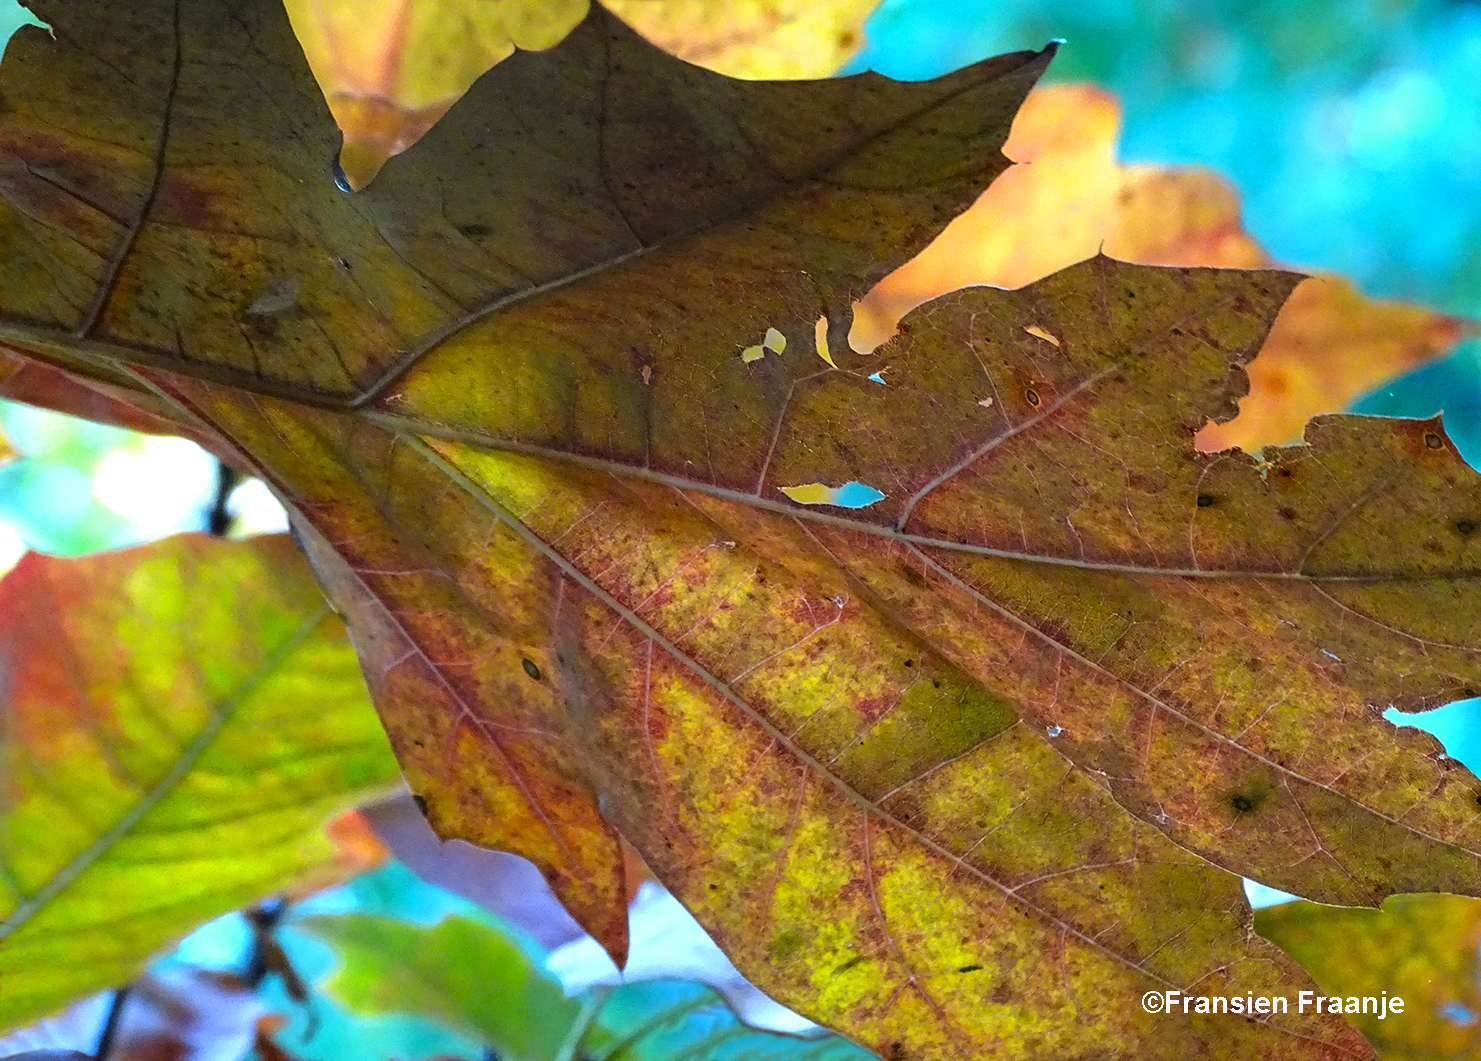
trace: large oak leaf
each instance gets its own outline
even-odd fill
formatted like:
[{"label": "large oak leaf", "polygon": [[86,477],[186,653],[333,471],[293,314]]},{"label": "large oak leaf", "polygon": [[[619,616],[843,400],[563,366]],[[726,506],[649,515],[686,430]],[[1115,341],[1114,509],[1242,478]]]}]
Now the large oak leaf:
[{"label": "large oak leaf", "polygon": [[[915,251],[1003,165],[995,149],[1043,57],[1008,56],[934,82],[900,86],[872,76],[808,86],[741,85],[664,58],[600,15],[552,52],[506,60],[363,197],[336,198],[324,173],[325,121],[306,75],[266,82],[291,45],[279,12],[246,2],[205,9],[99,7],[86,27],[103,51],[152,11],[173,64],[65,47],[106,110],[116,65],[154,108],[107,115],[152,130],[153,155],[97,149],[89,121],[52,104],[54,71],[29,55],[27,101],[0,129],[27,176],[60,139],[135,213],[97,220],[23,176],[7,189],[7,276],[55,271],[70,300],[25,283],[0,289],[0,339],[64,369],[133,377],[258,467],[296,508],[357,642],[406,773],[441,829],[533,853],[588,925],[610,925],[614,824],[717,935],[749,976],[806,1012],[898,1057],[1080,1056],[1141,1046],[1149,1056],[1360,1057],[1366,1049],[1349,1026],[1288,1014],[1256,1022],[1147,1017],[1131,1004],[1145,989],[1293,993],[1305,979],[1252,934],[1236,871],[1322,898],[1370,902],[1396,888],[1478,889],[1472,778],[1378,718],[1369,703],[1426,706],[1479,680],[1470,634],[1477,602],[1463,552],[1479,488],[1435,424],[1336,421],[1272,464],[1195,455],[1190,439],[1205,417],[1232,413],[1231,369],[1255,351],[1295,278],[1276,273],[1135,268],[1100,258],[1017,293],[974,289],[931,302],[906,321],[906,334],[867,358],[846,350],[850,301]],[[785,488],[859,480],[886,496],[857,512],[796,504]],[[226,95],[278,132],[244,147],[210,122]],[[191,59],[236,44],[234,67]]]}]

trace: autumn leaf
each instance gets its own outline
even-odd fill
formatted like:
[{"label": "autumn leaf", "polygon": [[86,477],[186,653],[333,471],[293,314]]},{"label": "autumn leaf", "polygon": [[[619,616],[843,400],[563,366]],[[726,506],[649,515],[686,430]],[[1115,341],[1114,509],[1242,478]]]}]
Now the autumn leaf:
[{"label": "autumn leaf", "polygon": [[[1317,979],[1323,998],[1358,999],[1353,1020],[1385,1058],[1474,1058],[1481,1055],[1476,1026],[1481,1010],[1481,991],[1478,987],[1478,948],[1481,944],[1481,901],[1453,895],[1402,895],[1387,899],[1379,910],[1337,908],[1299,901],[1262,909],[1255,914],[1258,929],[1302,963]],[[1403,999],[1403,1012],[1362,1012],[1364,996],[1382,1000],[1385,995]]]},{"label": "autumn leaf", "polygon": [[585,16],[590,0],[343,0],[284,0],[294,30],[345,140],[338,159],[347,185],[357,190],[370,184],[386,160],[406,149],[426,132],[482,73],[520,48],[540,50],[557,44]]},{"label": "autumn leaf", "polygon": [[[587,12],[590,0],[372,0],[284,0],[294,29],[345,139],[339,158],[346,185],[357,190],[370,184],[386,160],[414,144],[484,72],[519,49],[544,50],[560,42]],[[820,78],[834,72],[863,42],[862,24],[879,0],[608,0],[606,6],[659,46],[691,62],[740,78]]]},{"label": "autumn leaf", "polygon": [[[857,349],[872,349],[894,332],[895,323],[913,307],[947,291],[976,283],[1017,288],[1101,252],[1124,261],[1177,266],[1258,267],[1273,263],[1243,227],[1237,195],[1227,181],[1207,170],[1118,163],[1114,158],[1121,114],[1114,98],[1095,86],[1063,84],[1036,88],[1017,117],[1004,153],[1017,162],[917,257],[882,281],[859,305],[851,337]],[[1343,278],[1323,274],[1300,285],[1282,310],[1256,359],[1248,366],[1250,389],[1233,421],[1206,424],[1197,437],[1197,448],[1210,453],[1236,446],[1250,450],[1297,441],[1306,422],[1320,413],[1341,411],[1376,386],[1450,350],[1477,329],[1473,322],[1402,303],[1367,299]]]},{"label": "autumn leaf", "polygon": [[199,923],[297,883],[324,884],[365,868],[353,845],[354,823],[343,823],[338,843],[323,830],[335,812],[392,786],[398,777],[338,620],[329,612],[287,536],[228,543],[189,535],[139,548],[68,561],[29,554],[0,582],[0,669],[5,674],[3,814],[0,820],[0,1029],[24,1023],[91,991],[125,982],[154,954]]},{"label": "autumn leaf", "polygon": [[[558,47],[505,60],[362,196],[338,196],[323,169],[331,136],[281,15],[264,3],[180,14],[161,4],[98,8],[63,52],[23,51],[4,148],[123,208],[101,219],[23,179],[8,188],[6,276],[55,279],[0,289],[0,341],[68,372],[128,378],[241,455],[295,507],[330,592],[345,612],[402,766],[437,829],[532,856],[583,923],[620,954],[620,831],[758,984],[805,1013],[894,1056],[1362,1057],[1368,1047],[1344,1021],[1290,1013],[1250,1022],[1147,1015],[1134,1002],[1149,989],[1294,995],[1310,981],[1275,948],[1253,936],[1240,873],[1326,901],[1372,903],[1396,890],[1481,890],[1472,776],[1381,719],[1381,706],[1426,707],[1476,688],[1476,592],[1467,557],[1481,492],[1436,423],[1329,418],[1265,466],[1238,452],[1200,457],[1191,440],[1206,418],[1232,415],[1240,377],[1297,278],[1278,272],[1145,268],[1097,258],[1016,292],[971,288],[924,305],[873,355],[847,349],[850,303],[918,250],[1000,170],[1008,120],[1048,55],[1007,55],[933,82],[900,85],[871,76],[810,84],[736,83],[665,57],[598,12]],[[247,147],[220,133],[226,99],[267,130]],[[883,495],[857,509],[840,493],[794,501],[786,488],[853,484]],[[52,98],[61,62],[80,96],[65,109]],[[219,49],[248,58],[238,66],[193,61]],[[136,20],[165,36],[139,49]]]}]

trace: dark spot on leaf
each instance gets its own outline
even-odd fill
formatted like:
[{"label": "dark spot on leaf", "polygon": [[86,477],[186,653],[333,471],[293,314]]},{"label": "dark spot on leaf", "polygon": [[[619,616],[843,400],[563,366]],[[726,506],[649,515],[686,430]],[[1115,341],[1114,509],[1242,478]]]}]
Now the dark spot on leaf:
[{"label": "dark spot on leaf", "polygon": [[537,665],[531,659],[526,658],[522,660],[522,666],[524,671],[531,679],[538,680],[541,678],[541,672]]},{"label": "dark spot on leaf", "polygon": [[907,659],[904,663],[905,667],[909,668],[914,666],[914,659]]},{"label": "dark spot on leaf", "polygon": [[967,973],[981,970],[984,967],[979,964],[970,964],[960,967],[957,971],[960,973]]},{"label": "dark spot on leaf", "polygon": [[1478,806],[1481,806],[1481,793],[1478,793],[1475,798],[1475,802],[1476,802]]},{"label": "dark spot on leaf", "polygon": [[481,237],[487,235],[489,231],[488,226],[481,224],[469,224],[459,227],[459,232],[465,236],[472,238]]},{"label": "dark spot on leaf", "polygon": [[1231,800],[1231,807],[1238,813],[1242,814],[1247,813],[1253,810],[1255,805],[1254,801],[1249,797],[1243,794],[1236,794]]},{"label": "dark spot on leaf", "polygon": [[1439,449],[1442,445],[1442,441],[1439,435],[1432,433],[1425,434],[1425,443],[1428,448],[1435,449]]},{"label": "dark spot on leaf", "polygon": [[1286,506],[1282,506],[1278,511],[1281,516],[1287,520],[1295,520],[1297,517],[1297,513],[1293,508]]},{"label": "dark spot on leaf", "polygon": [[1197,496],[1196,501],[1197,506],[1201,508],[1205,507],[1209,507],[1213,505],[1215,500],[1212,495],[1199,493]]},{"label": "dark spot on leaf", "polygon": [[1031,406],[1036,408],[1040,405],[1041,401],[1040,397],[1034,388],[1027,388],[1025,392],[1025,398]]},{"label": "dark spot on leaf", "polygon": [[1468,536],[1474,532],[1476,528],[1475,523],[1469,520],[1459,520],[1456,525],[1457,532],[1464,536]]},{"label": "dark spot on leaf", "polygon": [[427,816],[429,811],[427,802],[424,797],[419,794],[413,794],[412,798],[420,813],[425,817]]}]

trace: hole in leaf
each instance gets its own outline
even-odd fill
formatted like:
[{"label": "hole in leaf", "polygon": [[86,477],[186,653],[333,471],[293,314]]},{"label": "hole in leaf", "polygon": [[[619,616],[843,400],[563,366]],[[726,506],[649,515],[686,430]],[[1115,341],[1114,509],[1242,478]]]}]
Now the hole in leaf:
[{"label": "hole in leaf", "polygon": [[539,680],[541,677],[541,672],[537,665],[530,659],[524,658],[522,661],[522,667],[525,673],[533,680]]},{"label": "hole in leaf", "polygon": [[[1384,718],[1398,726],[1406,726],[1424,730],[1439,740],[1449,758],[1458,761],[1473,772],[1481,767],[1481,699],[1472,697],[1455,701],[1431,710],[1410,714],[1389,706],[1384,712]],[[1481,807],[1481,795],[1477,795],[1477,805]]]},{"label": "hole in leaf", "polygon": [[851,481],[838,487],[831,487],[821,483],[815,483],[781,488],[782,492],[795,502],[808,505],[825,504],[848,508],[863,508],[885,498],[885,494],[858,481]]},{"label": "hole in leaf", "polygon": [[1291,901],[1300,898],[1300,896],[1273,888],[1245,877],[1243,884],[1247,898],[1252,908],[1258,909]]},{"label": "hole in leaf", "polygon": [[1439,435],[1432,433],[1425,434],[1425,443],[1428,448],[1435,449],[1439,449],[1442,445],[1442,441]]},{"label": "hole in leaf", "polygon": [[1462,1025],[1471,1025],[1477,1021],[1477,1014],[1459,1003],[1452,1002],[1445,1005],[1440,1011],[1441,1015],[1451,1022]]},{"label": "hole in leaf", "polygon": [[1025,390],[1025,399],[1032,407],[1037,408],[1041,404],[1041,400],[1039,394],[1034,388],[1030,387]]},{"label": "hole in leaf", "polygon": [[1048,342],[1056,347],[1060,347],[1060,341],[1053,335],[1043,328],[1037,325],[1024,326],[1024,331],[1033,336]]},{"label": "hole in leaf", "polygon": [[786,348],[787,342],[786,338],[776,327],[769,327],[766,332],[760,344],[746,347],[741,354],[743,363],[750,363],[763,358],[768,353],[782,354]]},{"label": "hole in leaf", "polygon": [[868,377],[869,380],[882,385],[886,384],[881,372],[875,372]]},{"label": "hole in leaf", "polygon": [[827,340],[828,320],[825,316],[819,318],[815,326],[815,342],[817,355],[830,366],[836,369],[838,367],[831,354]]}]

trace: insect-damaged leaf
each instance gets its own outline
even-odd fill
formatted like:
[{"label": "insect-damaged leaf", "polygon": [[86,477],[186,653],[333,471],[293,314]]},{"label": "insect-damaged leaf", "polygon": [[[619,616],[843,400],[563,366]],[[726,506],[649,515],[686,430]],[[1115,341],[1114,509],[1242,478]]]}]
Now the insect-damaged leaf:
[{"label": "insect-damaged leaf", "polygon": [[[1349,1025],[1291,1013],[1255,1023],[1144,1015],[1134,999],[1155,988],[1293,994],[1306,980],[1251,932],[1236,870],[1320,898],[1370,901],[1399,886],[1478,890],[1470,775],[1430,761],[1366,704],[1426,705],[1473,684],[1476,596],[1463,552],[1478,488],[1435,425],[1326,421],[1303,449],[1262,468],[1243,456],[1197,457],[1190,439],[1205,417],[1233,412],[1230,364],[1250,357],[1295,279],[1284,274],[1138,268],[1097,259],[1020,292],[962,291],[920,309],[900,338],[867,358],[846,350],[847,307],[869,282],[913,253],[1002,166],[994,151],[1043,57],[1008,56],[934,82],[900,86],[871,77],[810,85],[739,85],[662,57],[599,14],[549,53],[511,57],[361,197],[337,197],[322,169],[333,145],[308,78],[268,83],[251,65],[292,45],[274,9],[244,2],[227,18],[182,8],[178,83],[132,51],[111,57],[148,99],[163,170],[102,165],[147,217],[86,256],[95,231],[23,179],[2,222],[33,237],[7,245],[9,276],[57,269],[70,301],[22,284],[4,290],[0,339],[60,367],[117,374],[120,362],[251,458],[345,563],[321,565],[349,616],[406,773],[442,830],[507,843],[541,861],[586,924],[602,931],[619,916],[614,824],[756,981],[806,1013],[897,1057],[1072,1056],[1137,1049],[1150,1057],[1341,1057],[1367,1053]],[[97,136],[48,102],[56,74],[31,52],[24,89],[85,161]],[[886,495],[858,510],[794,505],[784,487],[857,482]],[[277,131],[248,150],[212,124],[224,96]],[[61,133],[21,125],[7,116],[7,148],[31,159]],[[154,7],[97,8],[100,49]],[[106,111],[116,71],[67,52]],[[248,35],[229,69],[187,60]],[[825,314],[833,369],[804,341]],[[748,363],[740,354],[773,329],[784,339]],[[246,312],[283,290],[295,299],[271,314]]]},{"label": "insect-damaged leaf", "polygon": [[[1048,54],[1007,56],[933,83],[901,86],[873,76],[810,85],[737,83],[664,56],[599,12],[551,53],[520,53],[494,69],[413,154],[394,161],[364,196],[343,197],[326,177],[333,137],[281,13],[269,2],[181,10],[178,38],[171,6],[100,9],[65,32],[93,34],[61,53],[74,70],[65,106],[52,97],[59,54],[35,47],[8,71],[37,97],[34,111],[0,117],[7,150],[25,163],[6,187],[8,241],[0,340],[122,384],[118,362],[197,367],[205,376],[330,403],[358,404],[465,320],[550,289],[578,297],[569,324],[590,321],[630,360],[634,340],[621,307],[643,292],[680,291],[646,314],[644,338],[743,345],[727,320],[696,336],[705,285],[731,284],[746,336],[776,328],[806,334],[822,310],[832,310],[841,344],[848,303],[918,248],[1006,164],[995,149]],[[526,853],[553,874],[573,865],[589,881],[620,878],[616,846],[593,806],[562,800],[577,819],[536,845],[510,814],[472,836]],[[561,892],[587,926],[620,953],[626,896],[602,887],[603,900]],[[499,384],[540,416],[574,380],[545,379],[541,371]],[[422,645],[429,666],[463,652],[485,620],[466,607],[444,632],[447,652]],[[519,821],[538,821],[529,772],[512,751],[501,805],[522,807]],[[435,685],[450,699],[441,713],[455,735],[491,689]],[[269,125],[246,144],[214,117],[226,99]],[[498,619],[492,629],[527,645],[549,638],[548,630]],[[473,828],[449,800],[433,801],[433,821]],[[633,362],[624,406],[644,399],[641,365]],[[290,289],[295,298],[267,313],[251,312],[267,295]],[[547,695],[519,670],[513,698]],[[605,844],[604,871],[572,853]],[[834,232],[870,218],[868,239]],[[432,764],[456,749],[424,740]],[[224,52],[247,58],[231,64],[192,61]],[[414,745],[392,727],[405,762]],[[120,69],[129,70],[127,90],[110,89]],[[137,232],[128,220],[148,206]],[[610,289],[612,273],[632,278]]]},{"label": "insect-damaged leaf", "polygon": [[395,784],[397,770],[369,705],[341,624],[327,609],[302,559],[285,535],[230,543],[189,535],[153,545],[74,560],[27,555],[0,583],[0,671],[4,676],[0,760],[5,764],[0,823],[0,1029],[26,1022],[93,990],[125,983],[148,957],[200,923],[318,873],[336,857],[323,825],[336,812]]}]

